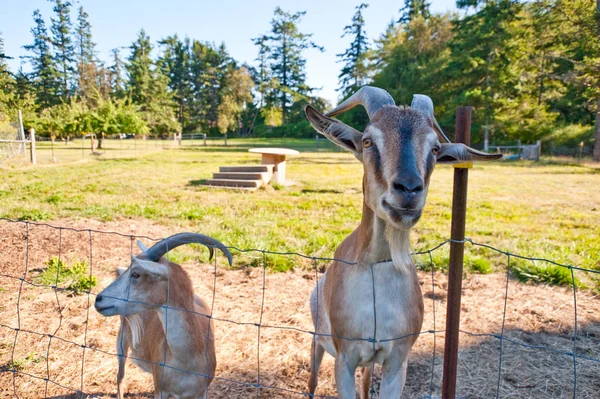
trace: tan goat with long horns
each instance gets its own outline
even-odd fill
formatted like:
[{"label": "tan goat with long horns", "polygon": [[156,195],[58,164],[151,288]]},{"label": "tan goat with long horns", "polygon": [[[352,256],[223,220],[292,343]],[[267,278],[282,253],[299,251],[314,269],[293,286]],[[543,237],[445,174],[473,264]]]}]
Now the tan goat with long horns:
[{"label": "tan goat with long horns", "polygon": [[[334,261],[320,280],[311,297],[311,310],[316,333],[312,348],[309,393],[314,394],[317,384],[319,367],[325,350],[335,357],[335,382],[340,399],[355,399],[355,369],[362,367],[362,381],[361,398],[367,399],[374,365],[381,364],[383,372],[379,395],[383,399],[400,398],[405,383],[408,353],[421,331],[424,310],[419,281],[411,254],[409,231],[419,221],[426,198],[431,175],[436,163],[457,163],[498,159],[502,155],[482,153],[464,145],[450,143],[435,120],[433,104],[429,97],[415,94],[411,107],[397,107],[389,92],[366,85],[332,111],[324,115],[308,105],[305,110],[307,118],[315,129],[337,145],[353,153],[364,166],[363,187],[363,214],[359,227],[339,245],[334,257],[350,263]],[[370,121],[363,134],[332,117],[360,104],[367,110]]]},{"label": "tan goat with long horns", "polygon": [[117,352],[119,356],[117,380],[118,398],[122,399],[124,394],[124,377],[126,358],[131,357],[135,364],[143,370],[153,373],[155,399],[191,399],[207,397],[207,389],[214,375],[216,361],[213,330],[210,320],[211,310],[201,298],[194,294],[192,283],[188,275],[181,266],[162,258],[168,251],[185,244],[198,243],[208,247],[212,258],[215,248],[220,249],[227,256],[230,266],[232,262],[231,252],[220,242],[205,235],[193,233],[182,233],[164,239],[148,249],[138,242],[143,252],[132,259],[130,268],[118,270],[119,277],[96,297],[95,309],[105,317],[120,315],[121,322],[117,340]]}]

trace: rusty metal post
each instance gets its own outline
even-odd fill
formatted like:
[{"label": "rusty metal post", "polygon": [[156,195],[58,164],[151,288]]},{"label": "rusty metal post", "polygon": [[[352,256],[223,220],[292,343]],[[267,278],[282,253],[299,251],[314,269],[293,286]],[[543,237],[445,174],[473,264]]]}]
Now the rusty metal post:
[{"label": "rusty metal post", "polygon": [[[454,169],[454,178],[452,212],[450,253],[449,264],[448,289],[446,322],[442,390],[442,399],[455,399],[457,374],[461,300],[462,280],[463,270],[465,230],[468,180],[468,165],[460,165]],[[458,107],[456,115],[456,142],[470,145],[471,114],[472,107]]]},{"label": "rusty metal post", "polygon": [[29,129],[30,135],[30,160],[33,165],[37,165],[36,145],[36,140],[34,127]]}]

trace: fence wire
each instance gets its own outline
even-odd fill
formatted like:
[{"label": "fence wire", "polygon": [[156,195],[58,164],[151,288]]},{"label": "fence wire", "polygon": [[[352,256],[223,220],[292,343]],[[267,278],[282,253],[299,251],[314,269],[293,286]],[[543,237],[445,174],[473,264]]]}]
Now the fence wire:
[{"label": "fence wire", "polygon": [[[49,398],[49,384],[70,392],[76,397],[85,397],[94,393],[86,393],[85,377],[87,372],[85,366],[86,353],[97,352],[116,358],[123,357],[131,360],[161,367],[163,378],[167,369],[212,380],[224,382],[255,389],[256,397],[267,391],[279,392],[288,395],[316,398],[336,398],[329,395],[313,395],[306,392],[275,385],[263,384],[261,377],[261,331],[271,329],[308,334],[314,342],[320,336],[352,341],[360,341],[375,344],[401,340],[418,335],[431,335],[433,339],[429,383],[422,398],[433,398],[436,390],[436,366],[438,361],[437,335],[445,331],[437,329],[436,314],[436,270],[433,253],[450,244],[451,240],[444,241],[430,249],[419,251],[412,254],[426,256],[425,268],[430,271],[433,328],[397,337],[377,337],[375,293],[376,289],[374,265],[370,265],[372,278],[374,330],[372,336],[362,337],[344,337],[292,326],[263,323],[265,300],[268,255],[297,256],[309,260],[313,268],[316,289],[320,277],[319,262],[339,262],[351,265],[356,264],[342,259],[310,256],[293,252],[283,252],[227,247],[234,252],[259,254],[262,258],[262,276],[259,318],[256,323],[213,316],[217,289],[217,256],[212,264],[214,279],[212,283],[213,296],[210,305],[210,314],[204,314],[193,310],[164,305],[163,309],[191,313],[208,319],[211,324],[216,321],[242,326],[256,327],[257,340],[256,355],[256,379],[252,381],[241,381],[218,375],[208,375],[178,368],[166,362],[166,346],[163,362],[154,362],[124,353],[121,339],[120,351],[111,352],[89,344],[88,339],[89,312],[92,300],[98,295],[90,290],[82,292],[88,297],[85,312],[83,343],[61,337],[59,333],[63,326],[63,308],[59,296],[62,292],[70,292],[70,288],[59,287],[60,262],[63,258],[63,232],[87,233],[89,244],[89,279],[94,276],[94,252],[93,235],[104,234],[130,239],[129,253],[133,257],[133,243],[137,238],[156,242],[160,239],[139,235],[134,235],[108,231],[55,226],[51,224],[0,218],[1,222],[21,225],[25,227],[23,272],[20,276],[3,272],[4,268],[0,264],[0,277],[17,283],[16,314],[16,325],[0,318],[0,328],[14,334],[9,362],[0,367],[0,374],[12,374],[12,396],[19,398],[18,376],[26,376],[44,383],[44,398]],[[500,398],[503,379],[504,353],[508,345],[565,356],[572,360],[573,380],[572,397],[577,398],[578,362],[584,360],[600,365],[600,359],[587,353],[579,353],[577,345],[578,327],[576,270],[597,275],[600,271],[565,264],[544,258],[523,256],[498,249],[490,245],[476,242],[467,238],[463,242],[495,252],[506,257],[506,266],[501,328],[499,333],[481,333],[461,330],[461,335],[499,340],[498,367],[495,398]],[[574,312],[573,319],[572,350],[564,350],[546,345],[536,345],[505,336],[505,327],[511,277],[511,262],[515,259],[544,262],[570,270]],[[58,267],[54,284],[50,285],[37,283],[30,277],[31,267],[30,260],[31,226],[44,227],[54,230],[58,235]],[[21,309],[23,299],[23,287],[52,288],[58,311],[58,326],[51,332],[41,332],[23,327]],[[81,350],[81,366],[79,387],[69,386],[52,379],[50,363],[51,346],[56,340]],[[24,371],[18,364],[15,352],[21,333],[48,338],[45,360],[45,374],[35,374]],[[375,374],[373,372],[370,391],[373,397],[377,395]],[[131,303],[152,305],[147,303],[131,300],[127,298],[112,298]],[[207,397],[216,388],[208,386]],[[0,254],[8,249],[0,247]],[[206,334],[208,343],[210,331]],[[165,334],[168,328],[165,324]]]}]

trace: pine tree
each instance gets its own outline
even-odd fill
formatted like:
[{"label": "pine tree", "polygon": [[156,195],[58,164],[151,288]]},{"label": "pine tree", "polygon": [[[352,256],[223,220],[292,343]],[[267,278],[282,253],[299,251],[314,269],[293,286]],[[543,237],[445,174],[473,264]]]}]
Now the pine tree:
[{"label": "pine tree", "polygon": [[111,89],[112,96],[116,98],[123,98],[125,94],[124,62],[122,61],[119,48],[114,48],[116,49],[111,49],[112,61],[113,63],[107,68],[108,74],[108,78]]},{"label": "pine tree", "polygon": [[54,51],[53,56],[53,60],[59,73],[59,79],[61,83],[59,94],[63,101],[67,100],[71,93],[71,89],[75,74],[75,48],[71,37],[72,25],[70,17],[71,4],[69,1],[57,0],[49,0],[55,4],[53,8],[56,18],[51,18],[52,46]]},{"label": "pine tree", "polygon": [[141,30],[136,41],[130,46],[131,52],[126,67],[129,77],[128,87],[132,101],[139,106],[152,133],[163,135],[180,131],[180,126],[177,122],[173,111],[174,105],[171,94],[168,88],[168,77],[161,74],[151,58],[152,44],[145,31]]},{"label": "pine tree", "polygon": [[44,20],[38,10],[34,10],[33,17],[35,25],[31,30],[33,37],[33,44],[22,46],[25,50],[31,53],[31,55],[22,57],[30,61],[32,71],[30,75],[30,79],[35,89],[38,105],[42,108],[47,108],[60,102],[58,73],[52,56],[51,47],[51,43]]},{"label": "pine tree", "polygon": [[368,59],[368,54],[369,48],[367,35],[364,29],[365,22],[363,17],[362,10],[367,8],[369,4],[363,3],[356,7],[356,12],[352,19],[352,24],[345,27],[343,37],[352,36],[353,40],[348,49],[343,54],[337,54],[339,61],[344,63],[341,71],[338,77],[339,81],[339,86],[338,90],[345,96],[354,92],[367,82],[369,70]]},{"label": "pine tree", "polygon": [[148,96],[150,91],[150,84],[152,77],[152,69],[153,63],[150,55],[152,50],[152,46],[149,38],[142,28],[137,39],[130,47],[131,52],[126,67],[128,73],[129,81],[127,87],[133,102],[139,104],[144,104],[151,100]]},{"label": "pine tree", "polygon": [[6,119],[7,121],[9,114],[9,107],[13,97],[13,91],[14,81],[9,71],[4,58],[4,41],[2,37],[2,32],[0,32],[0,125]]},{"label": "pine tree", "polygon": [[90,22],[88,20],[89,16],[87,12],[85,12],[82,6],[78,10],[77,26],[75,31],[76,41],[76,48],[75,46],[77,60],[78,64],[97,62],[96,61],[95,47],[97,45],[93,42]]},{"label": "pine tree", "polygon": [[404,24],[412,21],[415,17],[420,16],[426,20],[431,16],[430,9],[431,4],[425,0],[405,0],[405,6],[402,8],[400,10],[401,15],[397,23],[402,23]]},{"label": "pine tree", "polygon": [[306,49],[313,48],[324,51],[321,47],[309,40],[312,35],[303,33],[298,30],[298,25],[306,12],[304,11],[292,14],[277,7],[274,13],[274,17],[271,23],[272,27],[269,38],[270,57],[271,63],[270,68],[274,78],[278,80],[278,85],[275,89],[277,93],[277,105],[281,110],[282,123],[286,123],[289,109],[294,102],[301,98],[306,98],[312,90],[306,83],[306,73],[305,69],[306,61],[302,54]]},{"label": "pine tree", "polygon": [[186,120],[189,115],[188,105],[192,102],[192,95],[190,77],[190,58],[189,54],[190,48],[190,40],[186,38],[185,41],[181,41],[176,35],[165,38],[159,42],[163,48],[163,52],[158,61],[161,73],[169,78],[169,87],[173,94],[173,98],[177,105],[177,109],[176,113],[182,130],[186,130]]}]

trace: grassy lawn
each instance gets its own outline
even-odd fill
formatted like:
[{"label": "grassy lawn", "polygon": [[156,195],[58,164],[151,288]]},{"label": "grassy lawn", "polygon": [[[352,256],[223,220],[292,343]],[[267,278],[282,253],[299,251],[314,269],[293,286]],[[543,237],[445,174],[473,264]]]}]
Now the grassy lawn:
[{"label": "grassy lawn", "polygon": [[[138,157],[120,158],[115,153],[80,161],[35,168],[11,163],[0,169],[0,216],[13,219],[56,220],[67,218],[90,218],[102,220],[149,219],[169,227],[174,233],[183,230],[196,231],[211,235],[234,247],[297,252],[316,256],[331,257],[336,246],[359,224],[362,204],[361,183],[362,167],[351,155],[336,150],[322,140],[316,149],[315,140],[230,139],[228,148],[210,141],[207,148],[198,143],[184,142],[182,149],[165,145],[164,151],[152,142],[143,145],[158,148]],[[477,166],[470,171],[467,235],[476,241],[523,255],[543,257],[583,267],[600,269],[600,169],[582,165],[543,161],[538,163],[524,162],[500,162]],[[204,187],[200,184],[222,165],[259,163],[259,155],[247,153],[247,147],[276,146],[300,149],[301,154],[288,162],[288,178],[299,183],[289,188],[268,187],[252,193],[229,191]],[[414,230],[413,244],[416,250],[427,249],[449,237],[451,212],[452,168],[439,165],[433,175],[427,205],[421,221]],[[506,257],[472,246],[468,254],[468,268],[481,272],[502,269],[506,264]],[[298,265],[298,259],[272,257],[271,266],[279,271]],[[435,260],[439,267],[444,268],[446,251],[435,251]],[[81,143],[75,143],[68,151],[81,153]],[[118,143],[106,143],[109,153]]]}]

